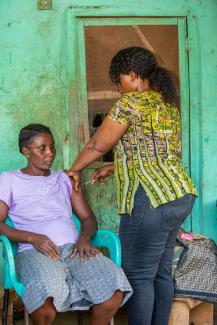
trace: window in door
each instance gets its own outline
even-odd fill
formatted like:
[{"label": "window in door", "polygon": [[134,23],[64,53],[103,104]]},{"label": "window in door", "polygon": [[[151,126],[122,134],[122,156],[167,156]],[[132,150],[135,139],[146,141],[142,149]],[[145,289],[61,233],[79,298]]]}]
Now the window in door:
[{"label": "window in door", "polygon": [[[115,86],[109,79],[108,70],[112,58],[120,49],[131,46],[138,46],[145,47],[152,51],[157,58],[159,64],[172,72],[176,83],[178,94],[180,93],[179,88],[179,60],[178,37],[178,25],[142,25],[120,26],[85,26],[84,30],[85,52],[87,97],[88,109],[89,131],[90,137],[94,134],[111,108],[120,96],[118,90]],[[107,162],[113,161],[113,155],[112,151],[102,157],[101,160]]]}]

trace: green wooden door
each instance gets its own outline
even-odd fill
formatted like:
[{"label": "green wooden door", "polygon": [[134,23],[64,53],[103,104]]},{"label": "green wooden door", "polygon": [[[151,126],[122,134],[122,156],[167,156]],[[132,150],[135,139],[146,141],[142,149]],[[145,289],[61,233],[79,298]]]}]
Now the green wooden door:
[{"label": "green wooden door", "polygon": [[[78,107],[79,149],[81,149],[100,124],[100,122],[117,99],[119,95],[114,86],[110,83],[108,75],[109,64],[112,57],[116,52],[122,48],[130,46],[141,46],[149,48],[158,58],[159,64],[167,68],[173,72],[180,97],[180,108],[182,120],[182,158],[184,167],[189,171],[190,170],[189,133],[189,93],[188,70],[188,62],[186,44],[186,22],[185,18],[145,18],[111,17],[107,18],[99,17],[96,18],[92,17],[86,18],[78,17],[74,17],[74,30],[77,36],[74,40],[75,67],[77,79],[77,93],[76,100]],[[117,230],[119,221],[116,214],[116,204],[115,181],[112,177],[106,181],[104,185],[96,184],[95,185],[87,184],[86,189],[86,193],[99,221],[100,227],[105,227]],[[86,180],[88,180],[94,168],[97,166],[107,163],[113,159],[109,155],[87,169],[85,173]],[[191,218],[189,217],[185,224],[186,229],[191,229]]]}]

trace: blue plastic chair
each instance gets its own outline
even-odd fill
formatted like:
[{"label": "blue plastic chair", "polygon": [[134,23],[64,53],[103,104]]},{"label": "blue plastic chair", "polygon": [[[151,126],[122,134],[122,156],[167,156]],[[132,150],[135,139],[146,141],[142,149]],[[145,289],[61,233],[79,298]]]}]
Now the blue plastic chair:
[{"label": "blue plastic chair", "polygon": [[[16,273],[15,264],[14,260],[17,254],[18,244],[9,240],[6,236],[1,235],[0,240],[3,245],[3,252],[5,260],[4,274],[3,281],[4,293],[3,306],[2,321],[2,325],[7,325],[8,304],[9,300],[9,290],[13,288],[20,297],[21,299],[23,296],[25,291],[25,287],[20,281]],[[95,236],[91,241],[92,245],[97,248],[104,248],[108,249],[111,260],[118,266],[122,265],[121,264],[121,249],[119,237],[116,234],[116,233],[110,230],[98,230]],[[77,228],[80,232],[80,222],[77,217],[77,216],[73,214],[74,221]],[[13,223],[8,216],[5,223],[14,229]],[[82,314],[78,311],[78,325],[82,325]],[[29,314],[25,313],[25,324],[28,324],[28,315]]]}]

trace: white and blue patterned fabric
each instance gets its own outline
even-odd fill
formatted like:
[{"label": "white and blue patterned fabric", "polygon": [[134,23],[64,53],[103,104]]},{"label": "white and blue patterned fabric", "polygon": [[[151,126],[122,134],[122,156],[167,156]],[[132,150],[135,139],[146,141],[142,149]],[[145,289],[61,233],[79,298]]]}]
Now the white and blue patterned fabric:
[{"label": "white and blue patterned fabric", "polygon": [[35,249],[29,249],[17,254],[16,261],[16,270],[21,280],[27,288],[23,297],[23,301],[30,314],[44,304],[45,300],[49,297],[53,297],[53,302],[56,310],[60,312],[78,310],[86,310],[95,304],[99,304],[111,298],[116,290],[121,290],[124,294],[122,305],[127,301],[132,294],[132,289],[122,269],[118,267],[108,258],[102,255],[99,255],[90,260],[87,257],[81,262],[78,255],[72,259],[69,258],[73,248],[72,244],[60,246],[60,260],[54,260],[47,257]]}]

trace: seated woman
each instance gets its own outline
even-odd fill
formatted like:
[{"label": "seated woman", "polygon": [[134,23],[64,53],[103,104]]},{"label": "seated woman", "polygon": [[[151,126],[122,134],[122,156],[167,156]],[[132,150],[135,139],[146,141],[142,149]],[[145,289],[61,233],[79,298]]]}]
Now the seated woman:
[{"label": "seated woman", "polygon": [[[19,243],[18,253],[16,259],[16,269],[22,282],[26,287],[23,300],[32,320],[33,324],[42,325],[50,325],[54,319],[57,311],[86,310],[93,306],[91,325],[106,325],[118,309],[132,295],[132,290],[122,270],[92,246],[90,240],[97,230],[97,221],[81,192],[73,192],[70,178],[62,171],[50,171],[56,152],[53,136],[49,128],[40,124],[31,124],[20,130],[19,141],[20,152],[29,160],[26,168],[0,174],[0,233]],[[72,218],[72,208],[82,223],[80,235],[78,234]],[[3,224],[8,214],[15,225],[15,229]]]}]

